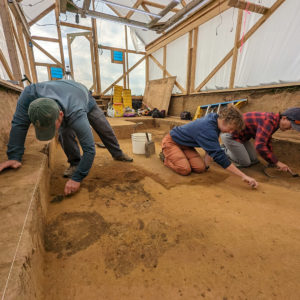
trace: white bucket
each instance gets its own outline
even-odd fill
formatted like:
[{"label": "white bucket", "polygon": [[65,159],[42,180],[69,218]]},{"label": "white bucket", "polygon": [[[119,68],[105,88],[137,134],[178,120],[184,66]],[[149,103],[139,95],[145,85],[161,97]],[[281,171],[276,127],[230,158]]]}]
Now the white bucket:
[{"label": "white bucket", "polygon": [[[147,138],[145,133],[133,133],[132,135],[131,133],[132,145],[133,154],[145,154],[145,143],[147,142]],[[153,140],[152,139],[152,137],[151,133],[148,133],[149,141]]]}]

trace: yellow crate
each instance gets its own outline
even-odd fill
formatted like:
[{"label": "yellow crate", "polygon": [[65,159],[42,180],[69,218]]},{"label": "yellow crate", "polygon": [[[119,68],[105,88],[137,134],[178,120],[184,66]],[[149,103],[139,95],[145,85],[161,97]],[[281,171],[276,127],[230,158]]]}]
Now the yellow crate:
[{"label": "yellow crate", "polygon": [[124,113],[124,111],[123,104],[121,103],[114,103],[113,106],[115,113],[115,117],[122,117]]}]

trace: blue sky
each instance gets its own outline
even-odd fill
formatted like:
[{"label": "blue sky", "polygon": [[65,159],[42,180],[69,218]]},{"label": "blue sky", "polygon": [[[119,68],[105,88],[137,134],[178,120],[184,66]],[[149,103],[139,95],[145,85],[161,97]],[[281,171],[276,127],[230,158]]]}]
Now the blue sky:
[{"label": "blue sky", "polygon": [[[90,88],[92,84],[92,71],[89,47],[89,43],[86,37],[76,37],[72,44],[72,54],[75,79]],[[97,19],[98,43],[107,46],[125,48],[125,26],[121,24],[105,20]],[[123,70],[123,65],[111,63],[110,52],[107,50],[99,51],[101,84],[102,91],[116,80],[122,74]],[[53,11],[46,16],[31,27],[31,34],[36,36],[57,37],[54,12]],[[133,95],[141,95],[144,93],[145,81],[145,63],[143,62],[129,74],[130,80],[130,86]],[[84,32],[84,30],[79,30],[74,28],[62,27],[62,31],[65,65],[69,66],[69,58],[66,35],[69,33],[80,32]],[[59,60],[59,48],[57,43],[49,42],[37,41],[41,46]],[[53,63],[50,59],[34,47],[35,59],[38,62]],[[48,80],[47,75],[47,71],[45,67],[37,67],[39,81]],[[61,20],[70,23],[75,23],[75,15],[70,13],[65,14],[61,14]],[[143,56],[132,54],[129,57],[129,68],[137,62]],[[98,3],[97,11],[113,14],[104,4]],[[80,18],[80,25],[92,26],[90,18]],[[128,48],[134,50],[130,35],[130,31],[128,28]],[[117,84],[122,85],[122,80]]]}]

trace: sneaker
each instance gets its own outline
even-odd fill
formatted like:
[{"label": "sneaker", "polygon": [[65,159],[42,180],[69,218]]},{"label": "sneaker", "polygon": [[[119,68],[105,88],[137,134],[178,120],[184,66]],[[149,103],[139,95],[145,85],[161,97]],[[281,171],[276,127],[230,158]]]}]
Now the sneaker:
[{"label": "sneaker", "polygon": [[76,171],[77,167],[78,166],[72,166],[68,167],[65,171],[64,170],[63,177],[67,178],[71,178],[75,171]]},{"label": "sneaker", "polygon": [[123,153],[122,155],[118,157],[114,157],[114,160],[128,162],[132,162],[133,160],[134,159],[128,156],[128,155]]},{"label": "sneaker", "polygon": [[162,151],[159,153],[159,157],[162,162],[164,162],[165,158],[165,157]]}]

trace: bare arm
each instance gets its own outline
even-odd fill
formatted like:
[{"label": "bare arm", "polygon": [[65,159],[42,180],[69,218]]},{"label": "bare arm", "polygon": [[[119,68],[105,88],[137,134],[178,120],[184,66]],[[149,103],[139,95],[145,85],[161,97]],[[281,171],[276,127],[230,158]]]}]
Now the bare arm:
[{"label": "bare arm", "polygon": [[254,178],[248,176],[241,171],[233,164],[230,165],[230,166],[226,168],[226,170],[237,176],[241,177],[243,181],[247,182],[251,187],[256,188],[258,187],[258,184]]}]

